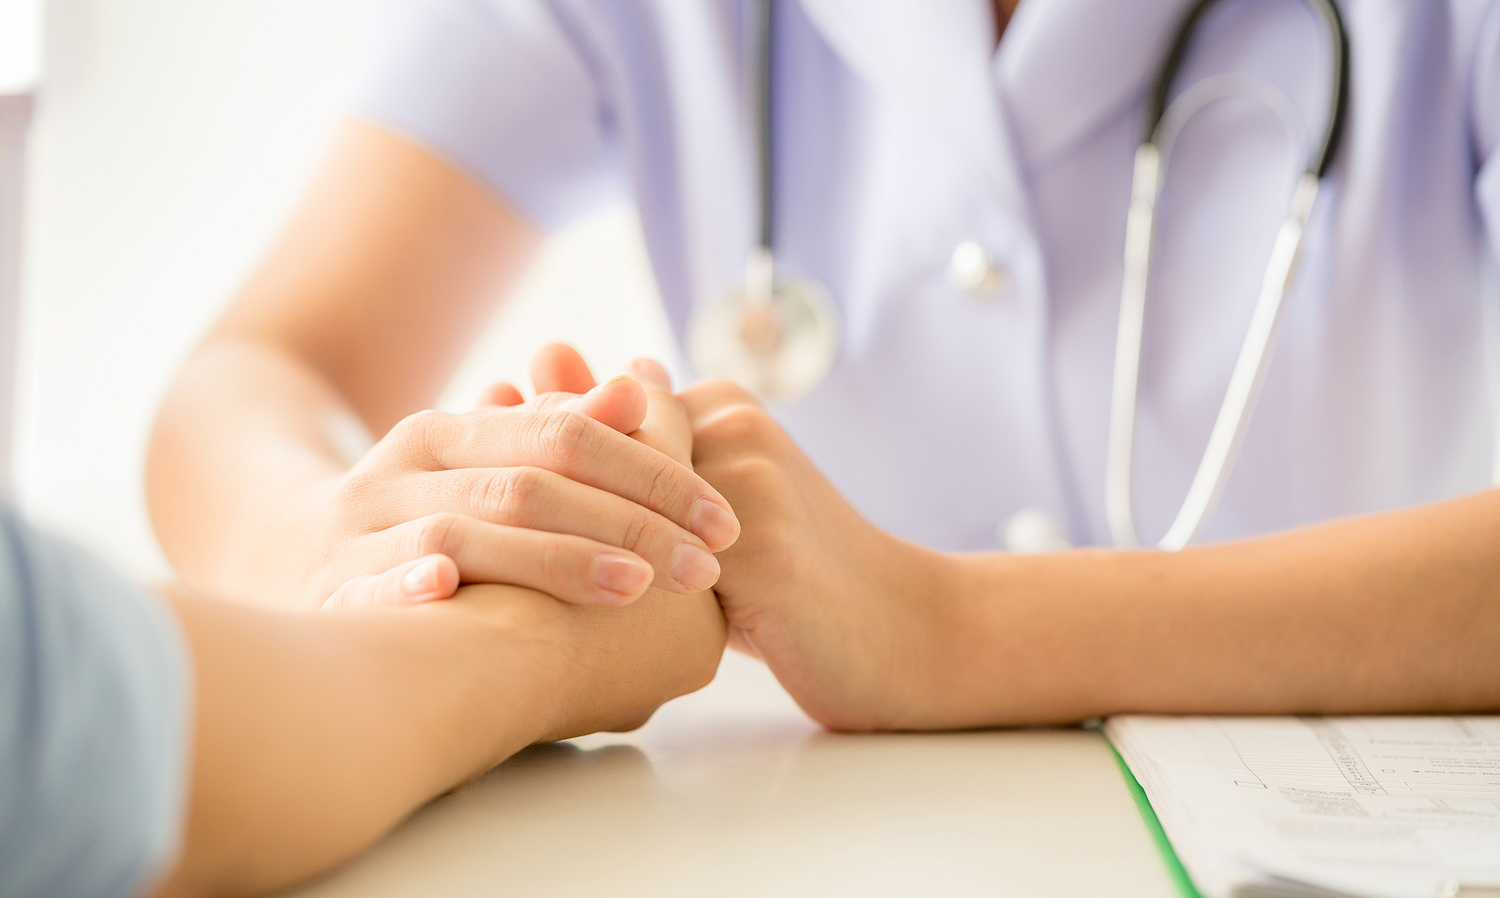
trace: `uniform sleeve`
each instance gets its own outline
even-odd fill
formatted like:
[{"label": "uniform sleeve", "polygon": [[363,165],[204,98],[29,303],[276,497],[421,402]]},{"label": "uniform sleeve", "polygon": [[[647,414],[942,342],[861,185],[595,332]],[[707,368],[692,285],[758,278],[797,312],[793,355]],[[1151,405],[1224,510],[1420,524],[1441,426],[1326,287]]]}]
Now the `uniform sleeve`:
[{"label": "uniform sleeve", "polygon": [[12,898],[126,898],[145,890],[173,855],[180,830],[185,787],[189,690],[187,657],[174,620],[160,602],[78,550],[27,528],[7,509],[0,507],[0,894]]},{"label": "uniform sleeve", "polygon": [[354,111],[393,130],[473,174],[543,228],[557,228],[578,215],[623,195],[619,153],[609,110],[589,58],[569,21],[545,0],[395,0],[388,12],[384,27],[353,100]]}]

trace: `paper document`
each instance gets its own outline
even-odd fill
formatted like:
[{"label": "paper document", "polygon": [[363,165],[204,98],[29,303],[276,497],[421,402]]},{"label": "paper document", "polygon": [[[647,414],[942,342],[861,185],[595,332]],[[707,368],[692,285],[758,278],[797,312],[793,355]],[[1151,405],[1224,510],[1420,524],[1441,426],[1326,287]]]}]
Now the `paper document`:
[{"label": "paper document", "polygon": [[1500,886],[1500,717],[1432,717],[1270,718],[1125,716],[1108,719],[1104,731],[1141,786],[1176,855],[1199,892],[1208,898],[1257,898],[1261,896],[1346,895],[1374,898],[1436,898],[1458,884],[1478,895]]}]

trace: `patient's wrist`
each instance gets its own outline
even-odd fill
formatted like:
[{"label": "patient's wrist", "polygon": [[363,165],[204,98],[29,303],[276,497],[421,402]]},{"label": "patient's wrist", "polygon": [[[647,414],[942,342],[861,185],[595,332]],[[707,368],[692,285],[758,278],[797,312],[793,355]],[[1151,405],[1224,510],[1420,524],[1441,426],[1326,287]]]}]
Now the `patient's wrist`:
[{"label": "patient's wrist", "polygon": [[447,612],[446,604],[459,616],[471,616],[481,627],[494,665],[484,673],[488,688],[505,691],[519,720],[511,735],[524,734],[526,742],[553,741],[602,730],[628,730],[639,726],[665,701],[705,685],[712,677],[724,644],[723,618],[710,593],[687,597],[653,589],[627,608],[570,605],[532,590],[506,586],[479,585],[462,588],[452,601],[425,606],[401,613]]},{"label": "patient's wrist", "polygon": [[478,637],[476,681],[483,690],[503,700],[510,708],[510,724],[502,729],[502,750],[518,740],[523,745],[549,740],[565,723],[572,693],[578,689],[573,660],[582,649],[583,631],[568,605],[534,590],[506,585],[485,584],[462,587],[450,601],[419,607],[410,611],[457,615],[466,634]]}]

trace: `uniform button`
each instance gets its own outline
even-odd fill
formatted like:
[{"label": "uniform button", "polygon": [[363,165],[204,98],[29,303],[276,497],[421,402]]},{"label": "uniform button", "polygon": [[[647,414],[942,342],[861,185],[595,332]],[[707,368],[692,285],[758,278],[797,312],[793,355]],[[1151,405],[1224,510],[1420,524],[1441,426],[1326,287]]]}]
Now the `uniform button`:
[{"label": "uniform button", "polygon": [[981,245],[973,241],[964,241],[955,248],[950,258],[947,271],[947,279],[953,287],[977,299],[1001,294],[1009,285],[1009,273],[997,263]]},{"label": "uniform button", "polygon": [[1063,551],[1071,547],[1068,541],[1052,518],[1043,509],[1027,508],[1016,513],[998,528],[998,534],[1001,544],[1009,551],[1016,554],[1041,554]]}]

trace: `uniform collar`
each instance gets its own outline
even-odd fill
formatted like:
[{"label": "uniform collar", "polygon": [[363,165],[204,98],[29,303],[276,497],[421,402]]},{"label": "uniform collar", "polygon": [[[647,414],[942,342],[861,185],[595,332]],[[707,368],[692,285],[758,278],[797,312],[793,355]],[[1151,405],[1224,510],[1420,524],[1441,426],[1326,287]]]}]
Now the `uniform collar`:
[{"label": "uniform collar", "polygon": [[1188,9],[1192,0],[1023,0],[1009,25],[997,66],[999,85],[1024,155],[1032,161],[1048,158],[1088,136],[1101,123],[1127,109],[1136,109],[1153,84],[1175,28]]},{"label": "uniform collar", "polygon": [[1009,25],[999,58],[994,57],[992,6],[987,0],[942,0],[920,3],[909,0],[800,0],[809,19],[847,64],[880,92],[897,96],[940,133],[989,185],[1019,208],[1021,204],[1004,116],[1009,116],[1017,149],[1033,163],[1065,149],[1123,107],[1137,105],[1157,71],[1171,33],[1192,0],[1023,0]]},{"label": "uniform collar", "polygon": [[800,0],[808,18],[849,67],[880,93],[895,97],[930,126],[983,183],[1014,208],[1023,208],[993,75],[993,22],[991,5],[985,0],[940,0],[931,3],[908,0]]}]

